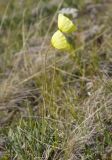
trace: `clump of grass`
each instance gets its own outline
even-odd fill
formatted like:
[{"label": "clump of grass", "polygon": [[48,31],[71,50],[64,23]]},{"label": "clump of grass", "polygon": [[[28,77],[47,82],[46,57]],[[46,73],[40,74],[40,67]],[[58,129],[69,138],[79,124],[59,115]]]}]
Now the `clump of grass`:
[{"label": "clump of grass", "polygon": [[[55,99],[50,105],[47,97],[45,97],[46,106],[45,110],[43,105],[40,110],[43,109],[42,116],[30,115],[22,118],[19,123],[15,129],[10,128],[8,135],[8,141],[7,148],[10,154],[13,158],[15,157],[18,159],[66,159],[73,157],[76,159],[84,158],[87,159],[95,159],[99,157],[103,158],[104,157],[111,157],[111,146],[112,142],[111,135],[111,96],[111,92],[107,92],[105,89],[106,85],[102,86],[91,96],[87,98],[84,102],[80,104],[75,102],[73,95],[74,91],[72,89],[72,93],[66,93],[64,100],[64,95],[58,103]],[[43,115],[44,111],[44,117]],[[112,82],[107,82],[110,83]]]},{"label": "clump of grass", "polygon": [[45,119],[37,119],[37,117],[33,117],[29,120],[22,120],[19,125],[15,131],[11,130],[9,132],[9,144],[8,148],[10,149],[10,153],[11,157],[17,157],[20,159],[39,159],[43,158],[47,159],[55,155],[56,153],[59,154],[58,152],[61,152],[61,148],[59,146],[59,142],[61,145],[62,138],[61,140],[61,135],[59,138],[58,129],[53,127],[52,127],[54,122],[49,122],[49,120]]}]

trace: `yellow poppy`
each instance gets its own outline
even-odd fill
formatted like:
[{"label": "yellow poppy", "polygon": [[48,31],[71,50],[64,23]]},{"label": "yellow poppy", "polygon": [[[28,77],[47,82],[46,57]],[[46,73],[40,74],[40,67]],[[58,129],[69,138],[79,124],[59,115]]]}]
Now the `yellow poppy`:
[{"label": "yellow poppy", "polygon": [[62,14],[59,14],[58,17],[58,26],[59,30],[65,33],[71,33],[77,30],[77,28],[75,24],[67,17]]},{"label": "yellow poppy", "polygon": [[56,49],[69,51],[73,50],[73,47],[69,42],[63,33],[59,30],[57,30],[53,35],[51,39],[51,42],[52,44]]}]

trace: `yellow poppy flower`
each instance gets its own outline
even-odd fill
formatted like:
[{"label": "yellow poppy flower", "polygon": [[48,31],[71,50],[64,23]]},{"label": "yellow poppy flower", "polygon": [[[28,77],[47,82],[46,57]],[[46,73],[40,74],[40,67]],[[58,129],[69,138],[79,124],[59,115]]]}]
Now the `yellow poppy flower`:
[{"label": "yellow poppy flower", "polygon": [[59,30],[65,33],[71,33],[77,30],[77,28],[75,24],[67,17],[62,14],[59,14],[58,17],[58,26]]},{"label": "yellow poppy flower", "polygon": [[53,35],[51,39],[51,42],[52,44],[56,49],[69,51],[73,50],[73,47],[69,42],[63,33],[59,30],[57,30]]}]

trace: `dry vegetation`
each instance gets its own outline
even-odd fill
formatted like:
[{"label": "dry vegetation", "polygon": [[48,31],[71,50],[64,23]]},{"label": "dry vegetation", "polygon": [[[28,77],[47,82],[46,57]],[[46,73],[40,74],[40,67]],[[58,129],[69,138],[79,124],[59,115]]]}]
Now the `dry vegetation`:
[{"label": "dry vegetation", "polygon": [[[51,1],[42,1],[37,2],[36,0],[21,1],[11,0],[5,3],[1,0],[0,3],[0,83],[0,160],[112,160],[112,2],[108,0],[93,0],[89,3],[86,3],[86,0],[72,1],[61,1],[59,6],[55,0]],[[79,28],[76,34],[77,38],[77,41],[83,41],[84,47],[77,50],[78,46],[76,44],[76,51],[73,58],[68,53],[60,52],[51,47],[50,40],[52,33],[56,30],[57,22],[57,13],[59,9],[65,7],[77,7],[79,10],[79,15],[76,21]]]}]

